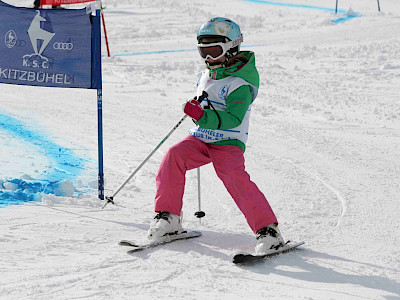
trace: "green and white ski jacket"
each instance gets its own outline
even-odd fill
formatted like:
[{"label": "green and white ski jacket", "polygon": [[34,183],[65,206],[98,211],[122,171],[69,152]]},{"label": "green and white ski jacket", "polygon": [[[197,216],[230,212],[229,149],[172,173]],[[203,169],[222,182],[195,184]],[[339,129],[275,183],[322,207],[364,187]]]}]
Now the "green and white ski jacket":
[{"label": "green and white ski jacket", "polygon": [[196,122],[198,126],[190,130],[190,134],[204,142],[219,145],[236,145],[245,151],[245,145],[248,137],[249,121],[252,104],[257,95],[259,84],[259,75],[255,65],[255,60],[254,53],[249,51],[242,51],[236,57],[235,63],[229,67],[210,70],[204,90],[208,93],[208,98],[204,100],[201,104],[204,110],[203,116]]}]

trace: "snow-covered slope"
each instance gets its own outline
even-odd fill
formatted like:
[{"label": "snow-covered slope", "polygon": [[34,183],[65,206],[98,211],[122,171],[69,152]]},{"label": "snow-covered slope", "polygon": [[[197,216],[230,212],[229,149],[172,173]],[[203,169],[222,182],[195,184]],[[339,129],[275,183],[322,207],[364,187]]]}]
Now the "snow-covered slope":
[{"label": "snow-covered slope", "polygon": [[[195,171],[188,172],[183,211],[185,228],[202,230],[202,237],[131,255],[116,243],[121,239],[144,240],[152,216],[156,173],[162,156],[166,149],[184,137],[193,124],[186,120],[115,199],[116,204],[101,209],[103,203],[96,198],[97,116],[95,91],[1,85],[0,116],[0,192],[3,198],[13,194],[21,181],[39,183],[50,179],[55,182],[48,194],[25,195],[28,200],[40,200],[0,208],[0,299],[243,299],[400,299],[399,215],[400,169],[400,37],[400,3],[396,0],[380,0],[382,12],[378,13],[376,0],[339,0],[339,15],[334,15],[335,1],[321,0],[254,1],[228,0],[212,1],[104,0],[105,16],[112,57],[103,57],[103,87],[106,194],[111,195],[182,117],[181,104],[195,95],[196,75],[204,66],[197,52],[195,35],[199,26],[211,16],[226,16],[240,24],[244,35],[244,49],[255,51],[261,82],[259,94],[253,107],[249,139],[245,156],[247,168],[253,180],[266,195],[279,220],[282,233],[286,239],[306,241],[304,249],[253,266],[239,267],[231,264],[230,255],[237,250],[251,251],[255,244],[255,238],[222,183],[212,184],[217,177],[211,165],[202,168],[202,207],[207,215],[200,224],[193,214],[197,209],[197,179]],[[57,159],[61,154],[74,161],[74,167],[64,176],[59,172]],[[11,4],[30,7],[32,0],[7,0]],[[34,135],[22,135],[16,127]]]}]

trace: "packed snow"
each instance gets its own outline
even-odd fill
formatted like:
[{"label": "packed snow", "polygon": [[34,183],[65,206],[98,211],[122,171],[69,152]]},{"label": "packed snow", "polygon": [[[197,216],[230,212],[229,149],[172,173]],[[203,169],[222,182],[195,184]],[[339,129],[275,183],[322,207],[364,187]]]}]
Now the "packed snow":
[{"label": "packed snow", "polygon": [[[238,251],[253,251],[256,239],[222,183],[214,184],[217,179],[212,166],[201,167],[202,208],[207,214],[200,222],[193,214],[198,210],[196,170],[188,172],[183,211],[184,228],[202,231],[203,236],[132,254],[117,244],[122,238],[143,242],[152,217],[156,173],[163,154],[171,146],[186,136],[193,123],[187,119],[115,198],[115,205],[109,204],[103,209],[104,202],[97,199],[97,103],[95,91],[6,85],[1,85],[0,130],[0,299],[347,299],[400,299],[400,227],[398,219],[400,212],[400,5],[399,0],[380,0],[381,13],[375,0],[340,0],[337,15],[334,0],[221,0],[217,1],[103,0],[104,13],[111,54],[108,58],[104,38],[102,47],[103,57],[104,160],[107,196],[111,196],[183,116],[181,105],[196,94],[197,74],[205,68],[196,48],[196,31],[210,17],[225,16],[241,25],[244,38],[243,50],[255,51],[261,84],[258,97],[253,105],[249,138],[245,155],[247,171],[267,197],[278,218],[283,237],[293,241],[306,241],[302,249],[254,265],[240,266],[232,264],[231,255]],[[32,0],[6,0],[11,5],[32,7]]]}]

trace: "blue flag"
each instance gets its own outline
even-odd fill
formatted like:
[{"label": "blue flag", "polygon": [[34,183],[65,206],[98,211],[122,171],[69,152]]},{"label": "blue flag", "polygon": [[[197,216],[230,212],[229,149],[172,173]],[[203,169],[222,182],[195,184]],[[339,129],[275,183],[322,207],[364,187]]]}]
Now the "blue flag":
[{"label": "blue flag", "polygon": [[86,9],[72,10],[67,9],[61,10],[48,10],[24,8],[18,8],[0,1],[0,83],[39,86],[75,88],[101,88],[100,18],[86,13]]}]

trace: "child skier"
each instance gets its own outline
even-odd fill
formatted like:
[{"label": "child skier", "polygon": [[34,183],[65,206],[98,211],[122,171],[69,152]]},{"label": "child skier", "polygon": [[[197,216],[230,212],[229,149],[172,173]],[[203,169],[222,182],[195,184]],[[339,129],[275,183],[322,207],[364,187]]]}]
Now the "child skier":
[{"label": "child skier", "polygon": [[161,240],[169,235],[178,234],[183,231],[180,218],[186,171],[193,169],[212,162],[215,170],[239,208],[245,216],[247,221],[257,238],[256,253],[264,253],[270,249],[279,247],[285,243],[277,227],[278,222],[266,198],[252,181],[245,170],[243,154],[248,135],[249,120],[252,103],[256,97],[259,85],[259,76],[255,66],[255,60],[254,53],[249,51],[240,51],[240,45],[243,39],[239,26],[229,19],[218,17],[210,20],[203,24],[197,33],[198,49],[201,56],[205,61],[208,71],[203,73],[206,82],[204,88],[208,95],[207,99],[200,103],[194,99],[185,103],[183,107],[184,113],[193,119],[198,126],[190,130],[190,135],[169,149],[163,158],[156,177],[157,189],[155,200],[155,215],[148,232],[148,238],[152,240]]}]

